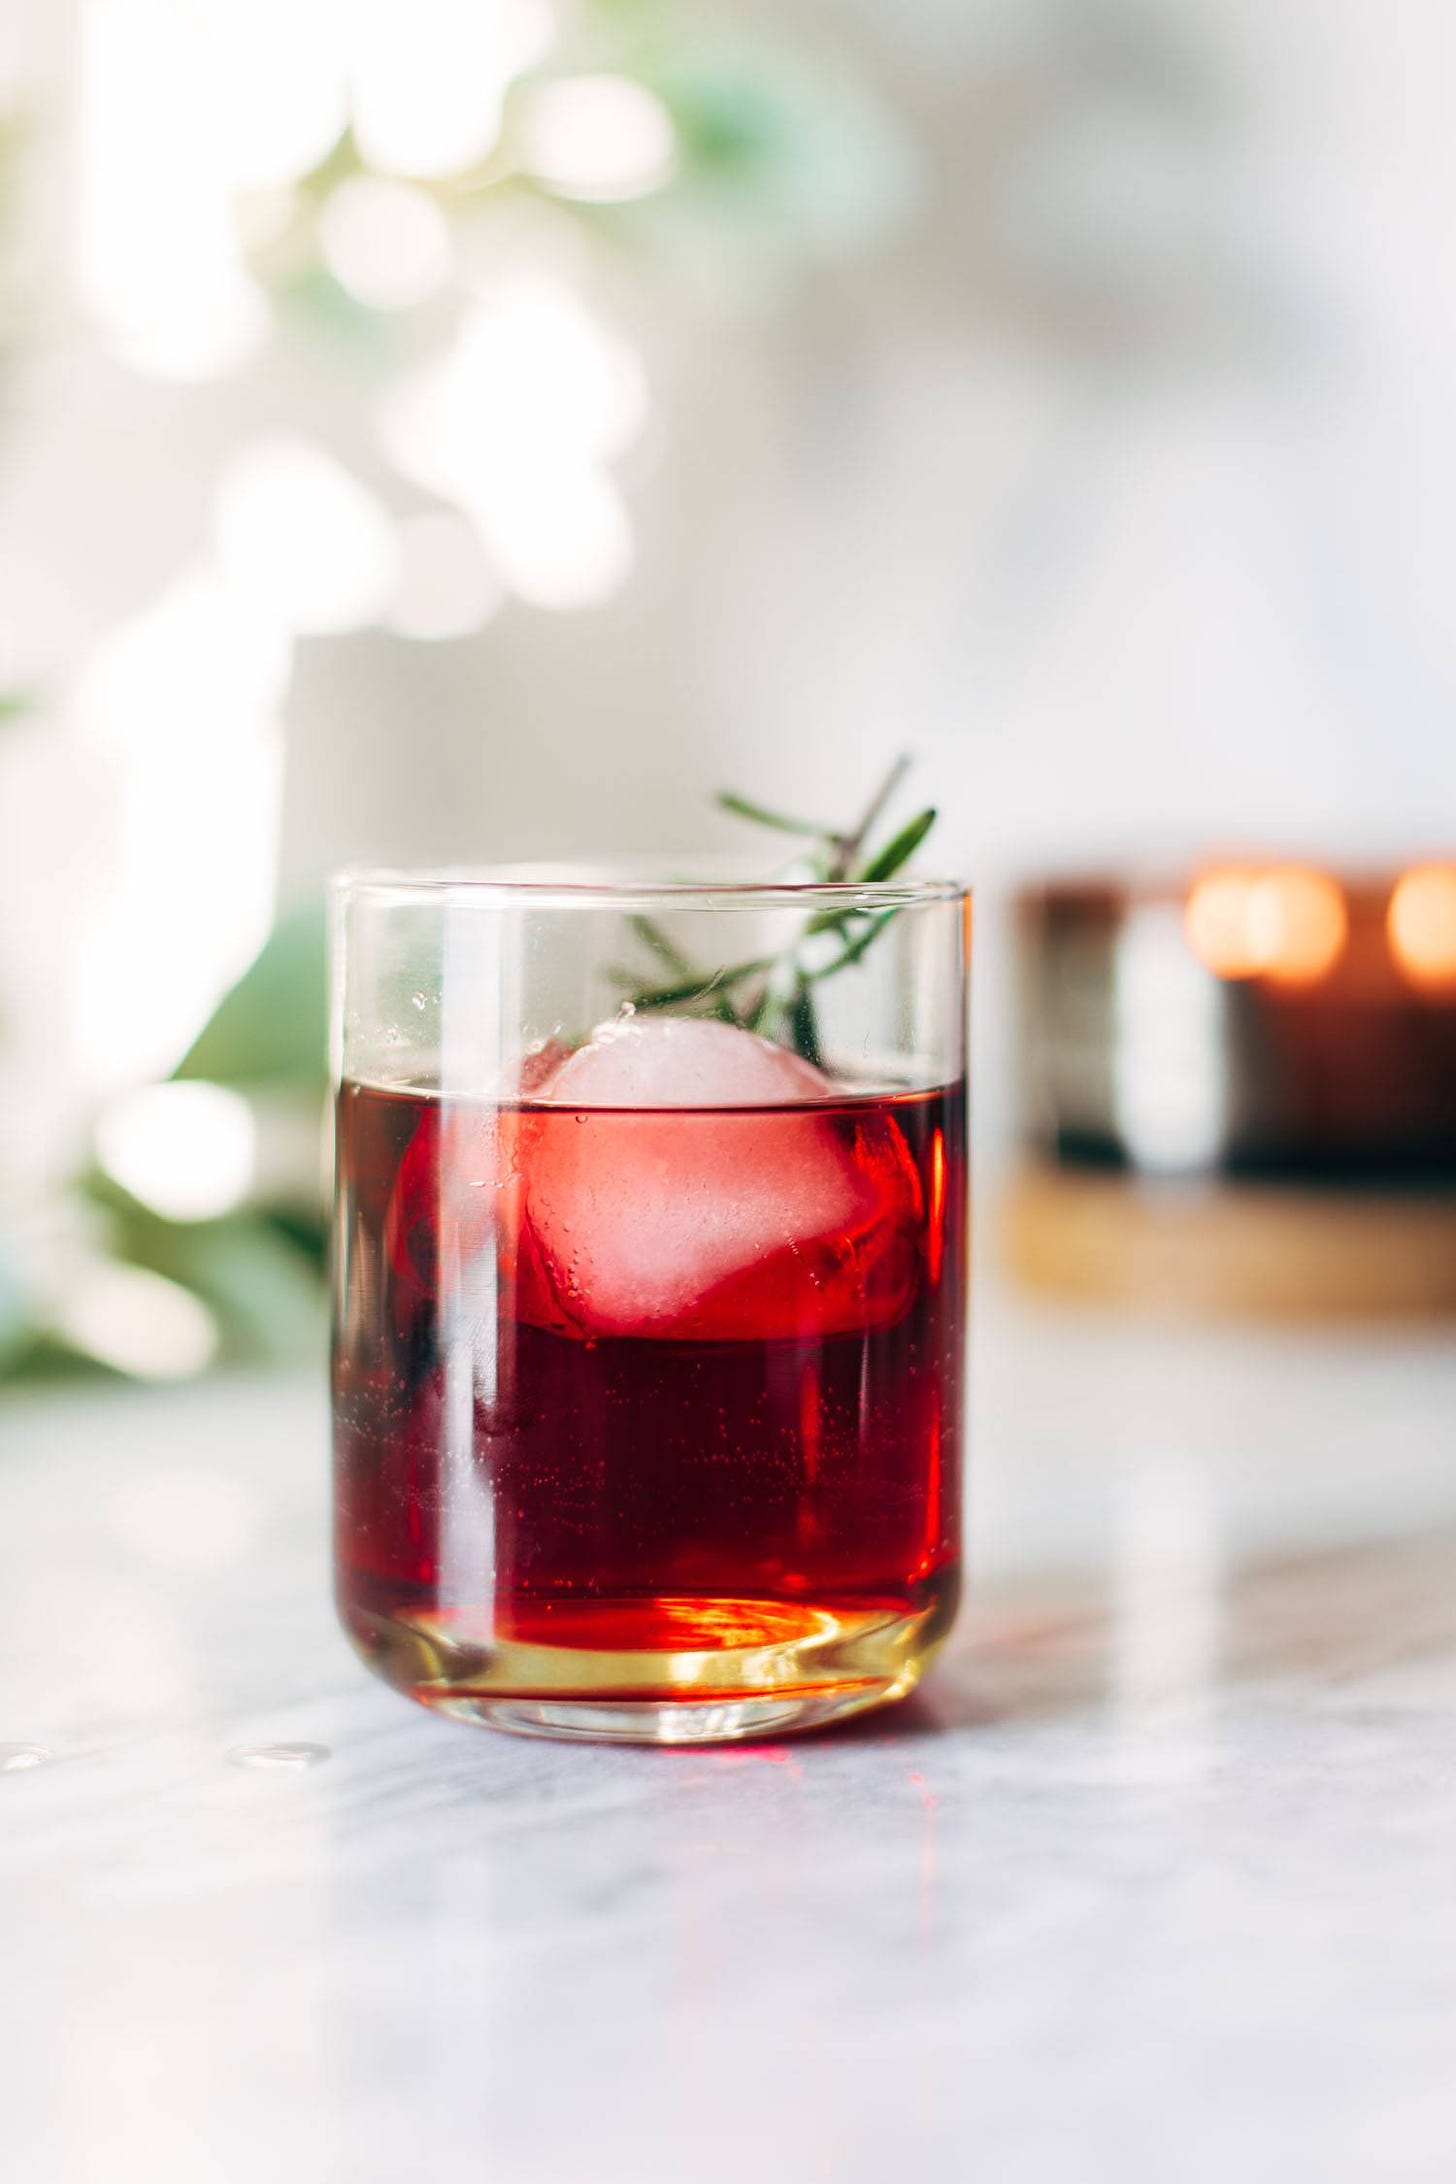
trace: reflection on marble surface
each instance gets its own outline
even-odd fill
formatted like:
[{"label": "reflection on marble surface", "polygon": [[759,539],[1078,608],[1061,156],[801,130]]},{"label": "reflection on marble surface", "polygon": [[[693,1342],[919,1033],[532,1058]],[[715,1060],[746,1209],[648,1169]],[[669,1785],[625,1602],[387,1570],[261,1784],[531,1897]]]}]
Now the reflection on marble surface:
[{"label": "reflection on marble surface", "polygon": [[[233,2178],[385,2184],[444,2173],[508,2184],[714,2184],[729,2177],[862,2184],[929,2165],[1002,2183],[1446,2179],[1456,2173],[1456,1898],[1449,1884],[1456,1827],[1456,1356],[1438,1339],[1144,1340],[1041,1317],[993,1324],[981,1342],[973,1603],[926,1691],[897,1712],[803,1742],[672,1753],[520,1743],[429,1719],[366,1678],[333,1632],[326,1594],[322,1410],[314,1391],[245,1386],[171,1395],[14,1399],[0,1425],[0,1739],[54,1755],[0,1781],[0,2059],[7,2143],[24,2184],[230,2184]],[[310,1751],[309,1765],[238,1767],[263,1747]]]}]

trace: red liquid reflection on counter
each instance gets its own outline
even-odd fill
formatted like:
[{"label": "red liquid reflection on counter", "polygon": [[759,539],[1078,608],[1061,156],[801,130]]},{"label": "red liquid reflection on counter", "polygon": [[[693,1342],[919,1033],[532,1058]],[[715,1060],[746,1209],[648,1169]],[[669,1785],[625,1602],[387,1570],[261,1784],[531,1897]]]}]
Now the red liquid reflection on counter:
[{"label": "red liquid reflection on counter", "polygon": [[424,1629],[479,1646],[582,1648],[603,1656],[777,1645],[824,1617],[923,1615],[948,1624],[957,1590],[966,1192],[963,1087],[844,1098],[766,1108],[642,1110],[463,1103],[346,1082],[339,1095],[339,1307],[334,1366],[338,1585],[344,1621],[367,1652],[389,1654],[393,1633]]}]

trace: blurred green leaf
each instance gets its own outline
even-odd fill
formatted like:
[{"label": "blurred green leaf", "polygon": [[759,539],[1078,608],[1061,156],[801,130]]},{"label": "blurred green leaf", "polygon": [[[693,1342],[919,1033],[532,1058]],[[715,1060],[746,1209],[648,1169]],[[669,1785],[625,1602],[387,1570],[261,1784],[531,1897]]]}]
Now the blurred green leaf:
[{"label": "blurred green leaf", "polygon": [[267,1207],[260,1217],[323,1275],[327,1268],[329,1244],[329,1221],[321,1204],[316,1212],[300,1207]]},{"label": "blurred green leaf", "polygon": [[318,1356],[325,1323],[325,1293],[317,1257],[288,1237],[273,1217],[248,1211],[206,1223],[177,1224],[103,1186],[94,1194],[109,1206],[113,1255],[119,1262],[140,1266],[176,1282],[207,1304],[218,1318],[224,1362],[293,1363]]},{"label": "blurred green leaf", "polygon": [[722,175],[745,176],[772,167],[788,157],[794,140],[796,119],[790,100],[765,69],[742,57],[714,56],[710,59],[679,62],[660,71],[655,85],[671,110],[685,158],[695,167]]},{"label": "blurred green leaf", "polygon": [[36,1329],[28,1332],[22,1344],[6,1356],[2,1367],[6,1386],[27,1386],[63,1380],[105,1381],[124,1384],[128,1377],[118,1369],[78,1349],[51,1331]]},{"label": "blurred green leaf", "polygon": [[389,350],[394,347],[394,334],[384,317],[353,297],[325,267],[306,266],[274,279],[274,292],[281,308],[322,336],[349,342],[362,349]]},{"label": "blurred green leaf", "polygon": [[224,1356],[251,1362],[282,1363],[308,1362],[321,1357],[326,1333],[325,1293],[317,1267],[269,1221],[257,1218],[209,1225],[188,1235],[187,1270],[177,1276],[216,1310],[223,1333]]},{"label": "blurred green leaf", "polygon": [[28,1322],[27,1299],[24,1285],[18,1268],[4,1251],[0,1248],[0,1371],[6,1370],[27,1339]]},{"label": "blurred green leaf", "polygon": [[256,960],[224,997],[173,1075],[242,1087],[266,1084],[321,1087],[327,1080],[327,934],[325,905],[317,900],[302,904],[280,921]]},{"label": "blurred green leaf", "polygon": [[675,122],[681,153],[680,197],[702,221],[727,211],[752,222],[760,249],[789,262],[822,254],[854,253],[883,242],[910,218],[922,193],[918,163],[907,136],[859,72],[842,54],[819,45],[743,44],[717,48],[698,39],[690,53],[643,69],[644,80],[663,98]]}]

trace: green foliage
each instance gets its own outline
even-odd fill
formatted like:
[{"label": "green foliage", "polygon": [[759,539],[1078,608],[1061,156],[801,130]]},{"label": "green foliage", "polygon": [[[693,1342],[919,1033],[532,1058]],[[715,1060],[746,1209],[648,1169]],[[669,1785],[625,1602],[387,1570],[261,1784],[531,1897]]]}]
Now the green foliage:
[{"label": "green foliage", "polygon": [[[220,1333],[219,1362],[275,1365],[317,1360],[322,1354],[326,1317],[327,1228],[323,1204],[305,1199],[284,1203],[254,1202],[214,1221],[176,1222],[141,1203],[93,1166],[76,1178],[71,1191],[99,1225],[102,1247],[117,1264],[147,1269],[180,1285],[210,1308]],[[326,919],[321,902],[307,901],[281,920],[256,959],[221,1002],[174,1074],[228,1085],[243,1093],[320,1114],[326,1079]],[[16,1268],[0,1253],[0,1377],[10,1381],[113,1372],[50,1331]]]},{"label": "green foliage", "polygon": [[226,995],[173,1074],[237,1087],[288,1086],[322,1091],[327,1082],[327,917],[321,900],[304,901],[280,921],[255,961]]},{"label": "green foliage", "polygon": [[194,1294],[212,1309],[222,1334],[220,1362],[284,1364],[309,1361],[320,1354],[325,1314],[320,1257],[301,1249],[271,1217],[253,1208],[203,1223],[174,1223],[135,1203],[112,1201],[112,1251],[119,1260],[161,1274]]},{"label": "green foliage", "polygon": [[18,1271],[4,1250],[0,1247],[0,1375],[5,1372],[25,1347],[28,1334],[25,1290]]},{"label": "green foliage", "polygon": [[796,107],[788,92],[767,69],[741,56],[679,62],[664,69],[654,84],[672,114],[686,162],[711,178],[756,181],[793,158],[798,132]]}]

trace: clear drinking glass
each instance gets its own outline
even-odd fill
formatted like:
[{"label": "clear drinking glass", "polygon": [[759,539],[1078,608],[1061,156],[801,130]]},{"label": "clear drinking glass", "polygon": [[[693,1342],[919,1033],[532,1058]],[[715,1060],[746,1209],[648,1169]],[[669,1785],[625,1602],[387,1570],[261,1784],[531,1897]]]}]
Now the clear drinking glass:
[{"label": "clear drinking glass", "polygon": [[659,1742],[728,1738],[813,1725],[906,1694],[947,1632],[957,1606],[965,1324],[967,892],[953,883],[686,884],[626,878],[347,874],[335,897],[334,1048],[338,1087],[334,1353],[337,1587],[344,1629],[375,1671],[428,1707],[508,1729]]}]

